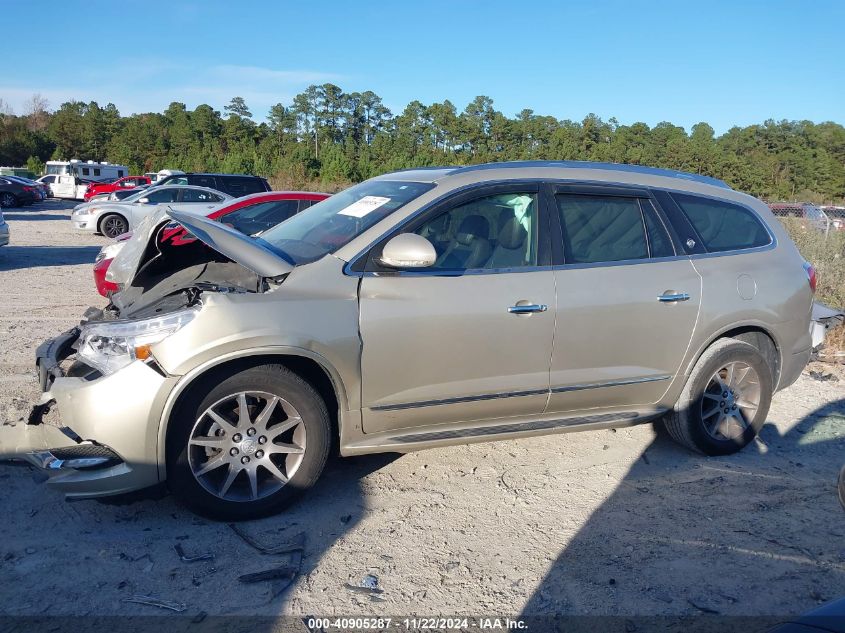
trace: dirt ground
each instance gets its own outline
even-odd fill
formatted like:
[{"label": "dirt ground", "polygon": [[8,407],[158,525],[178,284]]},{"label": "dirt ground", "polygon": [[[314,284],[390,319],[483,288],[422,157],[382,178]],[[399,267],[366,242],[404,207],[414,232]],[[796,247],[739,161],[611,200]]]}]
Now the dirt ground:
[{"label": "dirt ground", "polygon": [[[251,547],[227,525],[196,518],[161,491],[108,503],[93,501],[67,502],[38,482],[33,468],[0,464],[0,612],[11,615],[166,614],[162,609],[124,601],[137,593],[184,604],[187,613],[232,614],[611,614],[795,614],[845,594],[845,513],[837,501],[835,483],[845,456],[845,381],[820,381],[804,374],[795,386],[777,394],[761,439],[737,456],[707,459],[674,445],[659,428],[648,425],[625,430],[588,432],[436,450],[406,455],[333,460],[316,489],[284,515],[240,525],[243,530],[266,545],[305,541],[302,554],[266,555]],[[94,290],[90,264],[105,239],[71,229],[68,203],[49,202],[24,211],[8,211],[12,243],[0,251],[0,417],[9,423],[21,419],[38,394],[32,364],[36,345],[73,325],[86,307],[104,303]],[[300,567],[291,587],[280,580],[246,585],[237,577],[284,564]],[[376,577],[383,594],[353,590],[368,574]],[[213,555],[213,560],[183,562],[174,549],[178,544],[188,556]]]}]

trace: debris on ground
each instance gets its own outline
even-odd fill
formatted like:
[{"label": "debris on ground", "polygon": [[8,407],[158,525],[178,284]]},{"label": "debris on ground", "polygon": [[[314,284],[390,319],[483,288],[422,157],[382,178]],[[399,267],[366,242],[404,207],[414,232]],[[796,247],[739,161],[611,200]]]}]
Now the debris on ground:
[{"label": "debris on ground", "polygon": [[123,599],[123,602],[135,603],[140,604],[157,607],[163,609],[170,610],[178,613],[182,613],[187,609],[187,605],[184,603],[160,599],[152,596],[142,595],[134,595]]},{"label": "debris on ground", "polygon": [[188,556],[185,552],[180,542],[173,546],[181,561],[187,563],[203,561],[214,561],[214,553],[208,553],[200,554],[193,556]]},{"label": "debris on ground", "polygon": [[273,546],[263,544],[255,539],[236,524],[229,524],[229,527],[246,543],[263,554],[277,554],[290,553],[303,550],[305,542],[305,533],[300,533],[293,537],[289,542]]},{"label": "debris on ground", "polygon": [[259,572],[245,574],[238,577],[238,581],[245,583],[254,583],[280,579],[291,578],[297,574],[299,570],[299,566],[284,566],[273,568]]},{"label": "debris on ground", "polygon": [[346,583],[347,588],[351,590],[360,592],[378,594],[384,593],[383,589],[379,587],[379,580],[377,576],[368,573],[359,584]]},{"label": "debris on ground", "polygon": [[690,599],[687,599],[687,602],[696,609],[703,613],[708,614],[714,615],[718,615],[721,613],[717,610],[713,609],[707,607],[701,606],[697,604]]},{"label": "debris on ground", "polygon": [[812,370],[808,372],[810,376],[814,379],[818,381],[825,382],[831,381],[832,382],[838,382],[839,380],[834,374],[830,373],[825,373],[821,371],[814,371]]},{"label": "debris on ground", "polygon": [[248,584],[263,582],[270,582],[270,600],[274,599],[281,595],[295,580],[299,572],[301,564],[301,554],[297,553],[292,563],[263,571],[242,575],[237,578],[240,582]]}]

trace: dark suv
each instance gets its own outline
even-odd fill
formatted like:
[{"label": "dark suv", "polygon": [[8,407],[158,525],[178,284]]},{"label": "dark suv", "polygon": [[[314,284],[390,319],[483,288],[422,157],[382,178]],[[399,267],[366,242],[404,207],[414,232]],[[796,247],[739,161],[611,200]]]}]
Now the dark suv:
[{"label": "dark suv", "polygon": [[174,174],[166,177],[156,182],[156,186],[167,185],[182,185],[186,184],[206,187],[229,194],[234,197],[238,197],[272,190],[267,180],[261,177],[251,175],[196,173],[187,173],[185,174]]},{"label": "dark suv", "polygon": [[0,208],[7,208],[28,205],[41,200],[41,196],[39,195],[35,186],[28,185],[16,179],[0,176]]}]

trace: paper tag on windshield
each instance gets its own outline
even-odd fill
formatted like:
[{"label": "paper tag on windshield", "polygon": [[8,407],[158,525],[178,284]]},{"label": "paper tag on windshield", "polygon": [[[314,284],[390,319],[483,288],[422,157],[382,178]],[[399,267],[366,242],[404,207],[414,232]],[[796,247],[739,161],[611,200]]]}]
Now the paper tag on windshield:
[{"label": "paper tag on windshield", "polygon": [[338,212],[338,214],[361,218],[390,201],[389,197],[370,196],[366,196],[355,202]]}]

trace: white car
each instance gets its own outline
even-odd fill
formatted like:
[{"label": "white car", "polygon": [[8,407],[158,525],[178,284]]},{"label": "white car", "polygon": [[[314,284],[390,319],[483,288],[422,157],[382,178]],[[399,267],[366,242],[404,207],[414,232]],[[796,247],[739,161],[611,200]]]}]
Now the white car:
[{"label": "white car", "polygon": [[145,217],[158,208],[164,207],[176,210],[192,211],[202,213],[215,209],[225,202],[234,198],[227,194],[209,188],[189,185],[151,187],[119,202],[104,202],[86,205],[72,212],[71,218],[74,228],[85,231],[101,233],[107,237],[114,238],[133,229]]}]

